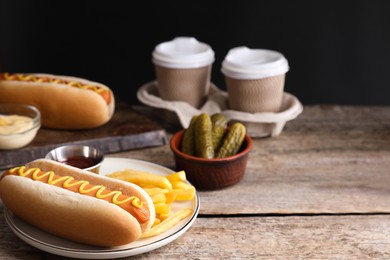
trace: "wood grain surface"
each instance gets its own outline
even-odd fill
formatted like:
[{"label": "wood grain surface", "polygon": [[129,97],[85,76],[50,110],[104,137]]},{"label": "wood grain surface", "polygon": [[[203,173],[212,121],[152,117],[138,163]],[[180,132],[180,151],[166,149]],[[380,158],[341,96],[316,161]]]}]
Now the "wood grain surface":
[{"label": "wood grain surface", "polygon": [[[345,216],[304,216],[262,217],[257,216],[224,218],[219,217],[205,218],[200,216],[186,233],[165,246],[143,254],[121,259],[265,259],[390,259],[390,215],[347,215]],[[5,226],[2,214],[0,220],[1,235],[0,259],[69,259],[63,257],[44,252],[34,248],[21,241]]]},{"label": "wood grain surface", "polygon": [[[202,205],[200,214],[296,214],[371,213],[390,212],[390,111],[390,107],[307,106],[298,118],[288,123],[280,136],[273,138],[262,138],[254,140],[254,147],[250,154],[246,173],[242,181],[237,185],[221,190],[215,191],[201,192]],[[158,163],[172,169],[175,167],[172,154],[167,146],[154,149],[147,149],[140,153],[138,151],[123,153],[119,155]],[[228,203],[220,203],[228,198]]]},{"label": "wood grain surface", "polygon": [[[390,107],[328,106],[304,106],[304,112],[296,119],[287,123],[281,135],[277,137],[255,139],[253,149],[250,154],[246,173],[244,179],[236,185],[222,190],[199,192],[201,206],[198,218],[189,230],[170,244],[147,253],[126,259],[390,259]],[[4,222],[4,218],[0,209],[0,259],[63,259],[63,258],[34,249],[17,238]],[[173,157],[168,144],[158,146],[112,153],[106,156],[137,159],[149,161],[175,170]],[[168,140],[176,129],[172,128],[167,135]],[[158,123],[169,129],[164,123],[152,118]]]}]

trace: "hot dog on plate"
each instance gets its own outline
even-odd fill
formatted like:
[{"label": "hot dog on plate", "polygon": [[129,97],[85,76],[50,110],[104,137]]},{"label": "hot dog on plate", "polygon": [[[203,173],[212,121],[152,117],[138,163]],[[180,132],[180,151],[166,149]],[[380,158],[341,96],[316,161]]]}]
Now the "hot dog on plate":
[{"label": "hot dog on plate", "polygon": [[0,196],[5,206],[22,219],[34,226],[45,231],[66,239],[91,245],[107,247],[118,246],[130,243],[140,238],[142,234],[151,228],[155,219],[155,208],[149,195],[137,185],[93,173],[54,161],[45,159],[38,159],[29,163],[25,166],[15,167],[4,172],[0,179]]},{"label": "hot dog on plate", "polygon": [[20,103],[32,105],[36,107],[40,110],[42,119],[42,126],[57,129],[88,129],[98,127],[106,123],[112,118],[115,108],[115,101],[113,93],[110,88],[103,84],[76,77],[52,75],[47,74],[0,73],[0,103]]}]

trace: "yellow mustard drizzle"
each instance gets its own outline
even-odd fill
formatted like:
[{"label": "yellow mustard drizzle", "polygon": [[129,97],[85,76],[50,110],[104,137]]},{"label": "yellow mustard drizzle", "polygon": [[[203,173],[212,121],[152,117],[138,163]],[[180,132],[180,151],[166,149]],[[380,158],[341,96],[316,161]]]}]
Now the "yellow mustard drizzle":
[{"label": "yellow mustard drizzle", "polygon": [[[31,80],[35,80],[35,77],[32,75],[17,74],[17,78],[20,80],[24,80],[26,81]],[[9,76],[12,77],[12,75]]]},{"label": "yellow mustard drizzle", "polygon": [[103,92],[105,89],[97,85],[86,84],[81,82],[75,81],[69,81],[57,78],[52,78],[44,76],[44,77],[37,76],[30,74],[17,74],[3,73],[2,75],[5,80],[16,80],[14,79],[21,81],[42,82],[48,81],[51,83],[65,84],[71,86],[83,89],[88,89],[93,91],[99,93]]},{"label": "yellow mustard drizzle", "polygon": [[78,87],[82,89],[86,89],[93,90],[95,92],[99,93],[104,91],[104,89],[94,85],[85,85]]},{"label": "yellow mustard drizzle", "polygon": [[130,201],[133,206],[138,208],[142,207],[143,203],[138,197],[134,196],[128,197],[122,200],[118,197],[122,195],[122,191],[111,191],[105,194],[102,193],[106,190],[106,187],[101,185],[94,185],[88,189],[85,187],[90,184],[88,181],[82,180],[77,181],[73,182],[74,178],[70,176],[63,176],[58,178],[54,180],[55,173],[53,171],[43,172],[39,174],[42,171],[38,168],[31,168],[26,170],[26,166],[21,166],[10,169],[9,172],[13,174],[16,170],[19,176],[25,177],[30,174],[33,180],[39,180],[43,178],[48,177],[47,184],[54,185],[59,182],[65,180],[62,185],[65,188],[69,188],[75,186],[80,185],[79,190],[78,190],[80,194],[88,193],[96,190],[95,197],[102,199],[112,196],[114,197],[111,200],[113,204],[120,205],[126,203]]}]

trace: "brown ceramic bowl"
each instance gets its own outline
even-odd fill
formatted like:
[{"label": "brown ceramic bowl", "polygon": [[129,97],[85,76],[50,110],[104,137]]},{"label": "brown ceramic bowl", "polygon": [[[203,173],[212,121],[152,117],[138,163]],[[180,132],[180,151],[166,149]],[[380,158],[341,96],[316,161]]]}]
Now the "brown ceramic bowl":
[{"label": "brown ceramic bowl", "polygon": [[224,158],[206,159],[188,155],[179,150],[182,138],[185,130],[183,129],[173,135],[170,141],[170,147],[174,155],[177,171],[184,170],[186,173],[187,179],[199,190],[216,190],[231,186],[239,182],[244,176],[246,169],[248,155],[253,145],[252,139],[247,134],[243,144],[238,154]]}]

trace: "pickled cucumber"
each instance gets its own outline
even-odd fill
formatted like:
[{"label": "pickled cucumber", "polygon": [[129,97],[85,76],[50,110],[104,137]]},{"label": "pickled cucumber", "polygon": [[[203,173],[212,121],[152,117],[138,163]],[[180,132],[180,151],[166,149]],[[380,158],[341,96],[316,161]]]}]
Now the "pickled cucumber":
[{"label": "pickled cucumber", "polygon": [[198,115],[196,115],[192,117],[190,123],[188,127],[185,131],[183,135],[183,137],[181,145],[181,151],[189,155],[195,155],[195,145],[194,132],[196,119],[198,118]]},{"label": "pickled cucumber", "polygon": [[212,139],[212,124],[211,119],[209,115],[205,113],[201,113],[196,120],[195,125],[195,133],[194,131],[195,137],[194,135],[195,141],[195,152],[196,156],[203,158],[207,158],[209,159],[214,158],[215,153],[214,151]]},{"label": "pickled cucumber", "polygon": [[222,114],[218,113],[211,115],[212,127],[212,138],[213,146],[215,153],[217,153],[222,143],[223,138],[226,132],[227,127],[228,123],[228,119]]},{"label": "pickled cucumber", "polygon": [[236,122],[235,121],[228,129],[223,141],[222,145],[217,154],[216,158],[221,158],[231,156],[236,154],[239,150],[242,144],[245,137],[246,132],[246,128],[245,127],[242,123]]}]

